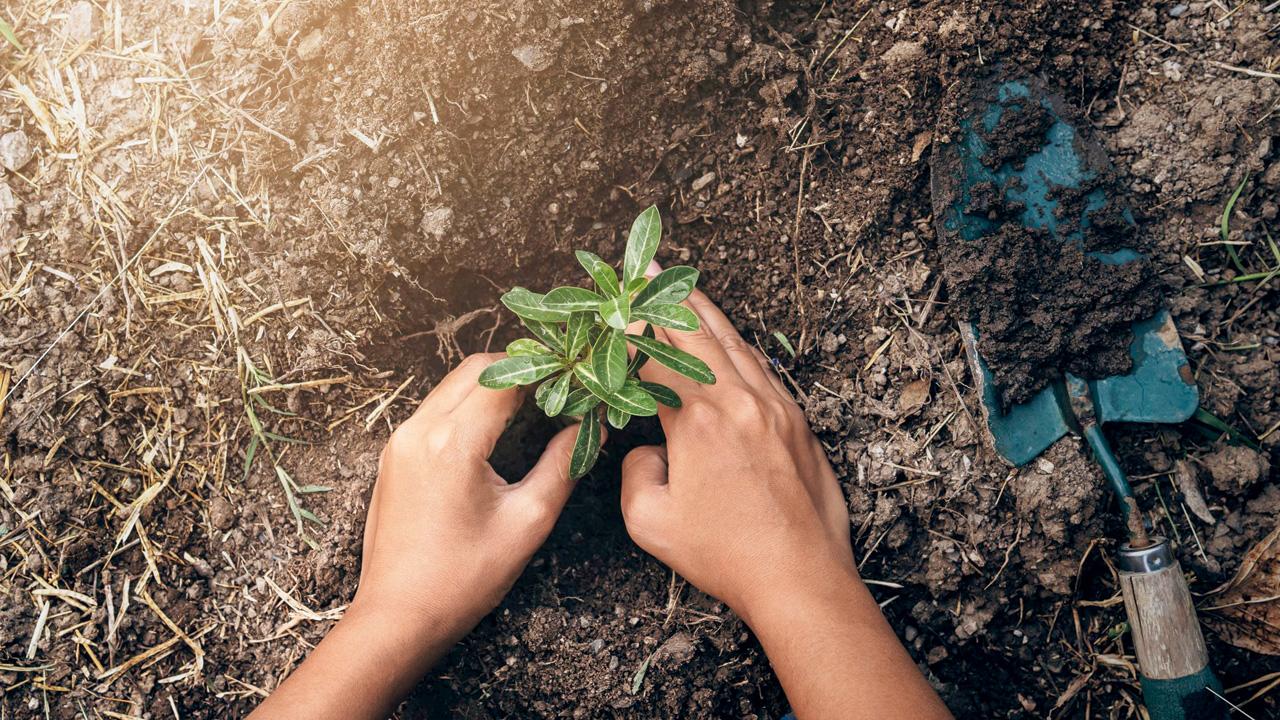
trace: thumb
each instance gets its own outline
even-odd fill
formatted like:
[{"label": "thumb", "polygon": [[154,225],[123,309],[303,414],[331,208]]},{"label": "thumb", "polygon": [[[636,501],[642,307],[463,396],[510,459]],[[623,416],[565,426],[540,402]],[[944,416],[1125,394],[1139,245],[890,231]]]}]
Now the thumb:
[{"label": "thumb", "polygon": [[524,491],[540,499],[543,507],[557,514],[567,501],[576,483],[570,476],[571,455],[580,424],[575,424],[561,430],[551,439],[538,461],[519,484]]},{"label": "thumb", "polygon": [[665,446],[640,446],[628,453],[622,464],[621,502],[623,517],[629,532],[637,542],[641,542],[637,535],[644,535],[653,521],[661,516],[661,510],[658,506],[667,493],[668,471],[667,455]]}]

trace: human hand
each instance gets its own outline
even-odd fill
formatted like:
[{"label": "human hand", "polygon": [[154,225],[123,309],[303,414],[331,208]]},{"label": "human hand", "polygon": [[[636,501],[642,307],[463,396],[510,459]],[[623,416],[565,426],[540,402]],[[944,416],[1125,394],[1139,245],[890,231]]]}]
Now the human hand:
[{"label": "human hand", "polygon": [[441,630],[455,642],[498,604],[550,532],[573,487],[567,469],[578,426],[567,427],[551,440],[537,464],[521,481],[509,485],[487,462],[500,436],[521,404],[523,393],[516,389],[494,391],[477,384],[480,372],[503,354],[470,355],[435,387],[412,416],[394,431],[380,457],[379,473],[367,515],[359,586],[351,611],[393,616],[403,631],[437,634]]},{"label": "human hand", "polygon": [[698,290],[684,303],[700,316],[701,329],[691,332],[667,332],[655,327],[660,339],[704,359],[716,374],[716,385],[699,385],[651,361],[640,370],[644,379],[672,386],[684,401],[681,409],[658,409],[668,445],[637,448],[626,457],[623,467],[622,508],[627,527],[635,542],[708,594],[718,597],[745,618],[780,587],[800,592],[813,583],[829,583],[833,576],[856,577],[850,544],[848,511],[836,478],[803,413],[759,350],[748,346],[723,313]]},{"label": "human hand", "polygon": [[522,394],[516,389],[494,391],[478,385],[479,373],[502,355],[471,355],[435,387],[412,416],[394,431],[383,451],[366,522],[360,582],[356,596],[343,617],[294,673],[253,712],[254,720],[350,720],[384,718],[435,661],[498,604],[552,528],[573,487],[567,468],[578,426],[566,428],[551,440],[537,464],[521,481],[509,485],[486,460],[520,404]]},{"label": "human hand", "polygon": [[762,354],[747,345],[722,312],[698,291],[684,303],[700,317],[702,329],[689,333],[657,331],[660,339],[703,359],[717,375],[715,386],[700,386],[650,361],[640,370],[643,378],[671,386],[683,398],[682,408],[658,410],[668,445],[640,447],[628,454],[623,465],[622,508],[627,528],[636,543],[701,589],[727,603],[755,632],[780,680],[797,718],[950,718],[950,714],[912,662],[857,573],[850,543],[848,510],[835,476],[804,416]]}]

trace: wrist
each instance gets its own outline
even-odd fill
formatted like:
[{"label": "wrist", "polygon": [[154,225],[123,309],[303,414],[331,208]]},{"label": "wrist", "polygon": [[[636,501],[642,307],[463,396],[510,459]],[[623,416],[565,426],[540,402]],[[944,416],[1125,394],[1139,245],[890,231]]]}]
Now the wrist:
[{"label": "wrist", "polygon": [[849,563],[832,561],[811,563],[777,577],[761,576],[741,598],[730,606],[759,637],[776,626],[790,627],[798,612],[821,613],[835,608],[848,607],[851,602],[862,597],[871,598],[855,568]]},{"label": "wrist", "polygon": [[393,645],[399,645],[401,653],[416,654],[415,649],[439,646],[451,646],[472,630],[486,612],[440,598],[426,598],[408,597],[402,594],[390,595],[357,592],[341,622]]}]

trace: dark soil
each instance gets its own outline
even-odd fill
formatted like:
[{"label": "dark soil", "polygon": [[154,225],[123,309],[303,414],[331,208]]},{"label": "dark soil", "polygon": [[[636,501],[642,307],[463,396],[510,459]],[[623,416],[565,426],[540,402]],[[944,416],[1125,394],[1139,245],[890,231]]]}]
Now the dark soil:
[{"label": "dark soil", "polygon": [[[1132,322],[1150,318],[1161,304],[1162,285],[1147,255],[1153,249],[1126,219],[1125,193],[1101,147],[1080,129],[1076,142],[1081,163],[1096,176],[1082,187],[1053,187],[1048,198],[1056,202],[1057,231],[1025,225],[1021,216],[1026,207],[1008,194],[1025,188],[1018,176],[1012,176],[1000,187],[986,180],[969,187],[958,144],[947,145],[933,160],[933,205],[953,315],[976,326],[977,346],[1007,406],[1023,402],[1067,371],[1089,379],[1128,373],[1131,367]],[[979,161],[994,172],[1007,164],[1021,171],[1027,158],[1043,149],[1056,116],[1077,127],[1082,118],[1056,95],[1045,93],[1055,112],[1038,101],[1010,100],[992,131],[979,133],[988,148]],[[978,83],[977,88],[956,99],[962,117],[981,118],[989,103],[997,102],[993,86],[1010,71],[1002,68],[999,74]],[[983,236],[971,240],[947,229],[943,219],[948,208],[969,199],[959,212],[991,221]],[[1105,262],[1094,253],[1110,253],[1125,247],[1143,253],[1142,258],[1116,265]],[[1082,223],[1088,195],[1099,192],[1106,194],[1103,206],[1089,209],[1089,223]],[[1079,241],[1068,237],[1084,228]]]},{"label": "dark soil", "polygon": [[[617,259],[629,218],[656,202],[669,229],[661,260],[699,265],[706,288],[748,339],[778,360],[830,456],[848,499],[855,558],[913,656],[959,717],[1133,717],[1140,696],[1108,555],[1123,532],[1100,475],[1078,440],[1066,437],[1028,467],[1010,470],[987,450],[957,324],[967,319],[929,211],[929,158],[955,114],[951,93],[1005,62],[1062,89],[1112,158],[1187,350],[1206,409],[1259,443],[1232,448],[1201,426],[1108,429],[1145,512],[1177,548],[1202,604],[1276,522],[1280,408],[1280,290],[1274,280],[1219,283],[1275,267],[1266,236],[1280,237],[1277,81],[1221,67],[1274,70],[1276,17],[1247,2],[1229,16],[1215,4],[1118,1],[803,3],[649,0],[423,3],[412,0],[217,4],[122,4],[119,22],[86,1],[56,11],[20,0],[12,15],[32,56],[0,55],[10,76],[51,108],[52,138],[25,101],[0,106],[0,131],[23,130],[36,154],[0,197],[0,380],[16,388],[0,416],[0,717],[94,715],[207,718],[244,714],[311,649],[354,593],[365,505],[386,434],[462,353],[495,347],[518,331],[495,300],[510,284],[549,287],[578,274],[573,247]],[[398,713],[403,717],[781,717],[787,704],[760,648],[739,619],[634,547],[618,514],[617,463],[627,447],[657,433],[638,423],[612,436],[598,471],[581,483],[551,538],[503,605],[434,670]],[[244,356],[277,383],[332,382],[270,391],[269,427],[306,444],[284,442],[245,471]],[[1237,649],[1209,632],[1214,663],[1228,688],[1280,669],[1275,659]],[[294,478],[335,488],[305,499],[326,524],[306,526],[318,551],[298,537],[271,459]],[[552,429],[534,414],[509,432],[499,467],[514,478]],[[1199,469],[1210,522],[1187,514],[1171,478],[1180,459]],[[1226,197],[1249,176],[1229,221],[1240,267],[1216,241]],[[1045,263],[1034,243],[1010,236],[1006,253]],[[1274,692],[1244,706],[1255,718],[1277,715]],[[43,594],[48,586],[83,594],[91,604]],[[1237,483],[1217,478],[1226,466],[1253,469]],[[141,580],[173,626],[135,593]],[[156,655],[103,677],[146,651]],[[1246,702],[1258,685],[1229,695]]]}]

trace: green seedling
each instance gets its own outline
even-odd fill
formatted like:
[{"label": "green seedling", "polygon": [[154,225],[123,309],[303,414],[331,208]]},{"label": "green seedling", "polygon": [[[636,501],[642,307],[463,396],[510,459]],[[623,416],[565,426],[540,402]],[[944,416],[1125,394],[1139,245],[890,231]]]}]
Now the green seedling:
[{"label": "green seedling", "polygon": [[13,29],[3,18],[0,18],[0,38],[2,38],[16,49],[21,52],[25,51],[23,45],[19,42]]},{"label": "green seedling", "polygon": [[[714,384],[715,376],[701,359],[655,339],[654,325],[679,332],[699,329],[699,317],[680,303],[694,291],[699,273],[694,267],[678,266],[666,269],[650,280],[644,272],[654,257],[661,237],[661,219],[656,206],[650,206],[635,219],[628,235],[621,276],[608,263],[590,252],[578,251],[575,256],[594,282],[594,290],[578,287],[558,287],[542,295],[517,286],[500,298],[534,337],[515,340],[506,347],[507,356],[483,370],[478,382],[486,388],[501,389],[540,383],[534,395],[537,404],[549,418],[563,415],[583,418],[571,457],[570,472],[575,479],[590,471],[599,456],[604,421],[621,430],[633,416],[655,416],[659,403],[677,409],[682,403],[677,393],[665,385],[640,380],[637,372],[650,358],[682,375],[702,384]],[[627,333],[627,327],[638,320],[645,323],[642,333]]]}]

